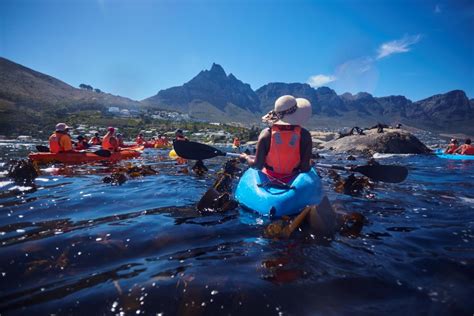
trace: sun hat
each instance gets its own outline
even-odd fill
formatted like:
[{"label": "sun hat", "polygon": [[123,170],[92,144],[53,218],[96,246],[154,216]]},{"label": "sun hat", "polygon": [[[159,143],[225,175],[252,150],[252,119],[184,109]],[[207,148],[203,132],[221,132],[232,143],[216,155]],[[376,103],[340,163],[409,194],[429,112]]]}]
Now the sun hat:
[{"label": "sun hat", "polygon": [[283,125],[302,125],[306,123],[311,116],[311,103],[307,99],[301,98],[296,98],[290,95],[285,95],[278,98],[275,102],[274,109],[261,118],[265,122],[269,122],[274,124]]},{"label": "sun hat", "polygon": [[59,123],[57,124],[56,125],[55,130],[57,131],[64,132],[68,129],[69,129],[71,128],[64,123]]}]

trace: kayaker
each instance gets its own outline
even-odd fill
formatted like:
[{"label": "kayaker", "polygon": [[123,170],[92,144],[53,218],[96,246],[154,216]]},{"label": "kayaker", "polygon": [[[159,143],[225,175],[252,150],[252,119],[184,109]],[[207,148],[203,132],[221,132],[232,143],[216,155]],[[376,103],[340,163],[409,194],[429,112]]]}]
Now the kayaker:
[{"label": "kayaker", "polygon": [[233,143],[232,148],[233,148],[235,152],[240,153],[240,144],[241,146],[240,139],[237,137],[235,137],[233,141]]},{"label": "kayaker", "polygon": [[136,136],[136,141],[135,141],[137,145],[144,145],[146,143],[146,139],[145,141],[143,133],[139,133],[137,137]]},{"label": "kayaker", "polygon": [[95,133],[93,137],[90,139],[89,144],[92,145],[101,145],[101,140],[99,134],[100,133]]},{"label": "kayaker", "polygon": [[455,152],[456,153],[458,153],[462,155],[474,155],[474,146],[471,145],[471,140],[472,139],[468,138],[464,141],[466,142],[458,148]]},{"label": "kayaker", "polygon": [[49,137],[49,144],[50,152],[55,153],[71,151],[73,150],[70,136],[68,134],[68,130],[71,128],[64,123],[58,123],[55,128],[55,132]]},{"label": "kayaker", "polygon": [[457,140],[458,139],[452,138],[445,151],[443,152],[447,154],[452,154],[458,149],[459,145],[459,144]]},{"label": "kayaker", "polygon": [[177,129],[175,133],[175,140],[178,141],[189,141],[187,137],[185,137],[183,131],[181,129]]},{"label": "kayaker", "polygon": [[119,151],[119,146],[118,141],[115,135],[115,128],[113,127],[108,127],[108,131],[106,135],[104,137],[102,141],[102,148],[107,150],[114,151]]},{"label": "kayaker", "polygon": [[261,118],[263,121],[271,124],[271,127],[264,129],[260,134],[256,147],[256,156],[252,157],[244,153],[240,156],[245,159],[251,167],[261,170],[271,178],[275,178],[284,182],[288,182],[296,175],[300,172],[308,172],[311,168],[310,163],[312,144],[312,140],[309,131],[300,126],[308,121],[311,115],[311,105],[309,101],[303,98],[296,98],[290,95],[284,95],[275,101],[274,109]]},{"label": "kayaker", "polygon": [[90,146],[87,141],[84,137],[85,136],[79,135],[77,138],[77,143],[75,145],[75,150],[84,150],[90,147]]},{"label": "kayaker", "polygon": [[124,144],[124,142],[123,135],[119,133],[117,133],[116,137],[117,135],[117,137],[118,146],[121,148],[123,148],[128,147],[128,146]]}]

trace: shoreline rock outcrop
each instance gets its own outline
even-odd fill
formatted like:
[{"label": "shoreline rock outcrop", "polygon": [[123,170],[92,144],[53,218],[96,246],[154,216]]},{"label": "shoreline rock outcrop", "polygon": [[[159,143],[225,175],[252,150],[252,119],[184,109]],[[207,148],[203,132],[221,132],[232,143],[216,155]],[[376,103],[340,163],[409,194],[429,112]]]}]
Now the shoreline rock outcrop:
[{"label": "shoreline rock outcrop", "polygon": [[432,151],[427,147],[416,137],[407,131],[399,129],[384,129],[384,133],[377,133],[377,129],[364,130],[365,135],[352,135],[330,141],[323,144],[323,148],[335,151],[337,153],[359,154],[366,155],[371,155],[375,153],[410,154],[426,154]]}]

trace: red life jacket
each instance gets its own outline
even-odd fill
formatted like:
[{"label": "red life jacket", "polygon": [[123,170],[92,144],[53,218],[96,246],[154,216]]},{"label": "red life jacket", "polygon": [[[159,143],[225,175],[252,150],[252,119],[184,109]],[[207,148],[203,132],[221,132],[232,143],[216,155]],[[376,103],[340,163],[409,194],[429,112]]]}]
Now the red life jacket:
[{"label": "red life jacket", "polygon": [[271,129],[271,139],[269,152],[267,154],[265,162],[265,169],[270,170],[269,175],[274,176],[278,178],[287,177],[296,173],[300,164],[301,159],[300,154],[301,132],[301,126],[296,126],[274,125]]},{"label": "red life jacket", "polygon": [[446,153],[449,154],[453,154],[455,152],[458,147],[458,146],[452,143],[450,143],[447,148]]},{"label": "red life jacket", "polygon": [[474,146],[473,146],[469,144],[465,144],[460,147],[462,147],[461,154],[464,155],[474,155]]}]

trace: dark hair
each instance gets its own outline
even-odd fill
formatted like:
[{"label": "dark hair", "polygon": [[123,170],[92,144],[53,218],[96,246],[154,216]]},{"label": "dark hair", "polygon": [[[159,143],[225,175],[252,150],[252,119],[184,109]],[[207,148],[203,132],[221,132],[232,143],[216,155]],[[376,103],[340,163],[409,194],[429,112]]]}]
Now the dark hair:
[{"label": "dark hair", "polygon": [[466,144],[471,144],[471,139],[469,138],[468,137],[465,141]]},{"label": "dark hair", "polygon": [[84,136],[80,135],[76,137],[78,138],[76,139],[80,140],[84,139]]},{"label": "dark hair", "polygon": [[97,137],[99,136],[99,133],[97,133],[93,134]]}]

